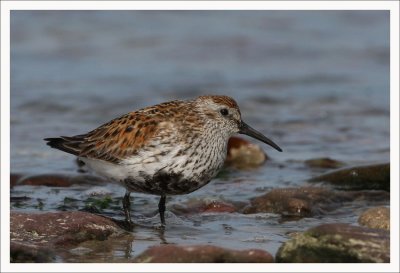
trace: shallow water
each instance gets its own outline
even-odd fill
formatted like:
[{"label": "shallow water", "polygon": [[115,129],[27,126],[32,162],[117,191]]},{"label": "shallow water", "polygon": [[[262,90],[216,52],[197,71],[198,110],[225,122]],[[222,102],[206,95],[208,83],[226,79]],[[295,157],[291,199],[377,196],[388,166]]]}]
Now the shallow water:
[{"label": "shallow water", "polygon": [[[233,202],[244,202],[273,188],[309,185],[304,180],[324,171],[305,167],[304,161],[311,158],[328,157],[345,162],[349,165],[389,161],[389,13],[384,11],[360,11],[290,12],[276,11],[226,12],[191,11],[169,12],[150,11],[134,12],[44,12],[12,11],[11,22],[11,169],[13,173],[38,173],[77,172],[77,167],[72,156],[50,148],[44,144],[43,138],[84,133],[117,116],[132,110],[168,100],[191,98],[201,94],[224,94],[234,97],[240,105],[243,119],[278,143],[285,152],[279,153],[267,146],[262,146],[271,158],[265,165],[250,171],[233,170],[192,194],[174,197],[168,200],[167,208],[205,198]],[[288,240],[290,232],[298,232],[321,223],[342,222],[355,224],[360,212],[369,207],[381,204],[388,205],[388,201],[376,202],[353,202],[321,217],[282,222],[279,216],[274,214],[243,215],[238,213],[178,215],[168,211],[167,218],[168,225],[164,235],[150,227],[159,221],[156,211],[158,199],[153,196],[134,194],[133,212],[143,225],[132,233],[132,240],[113,241],[107,250],[63,256],[65,261],[115,261],[137,255],[149,246],[164,242],[179,244],[210,244],[238,249],[251,248],[265,249],[274,254],[282,242]],[[69,204],[68,209],[81,209],[93,186],[82,185],[69,188],[35,187],[29,186],[17,187],[12,191],[11,196],[28,196],[32,198],[17,205],[13,204],[13,209],[38,212],[59,210],[66,197],[77,199],[75,207]],[[123,196],[123,188],[111,183],[102,189],[115,200]],[[105,213],[116,218],[123,216],[116,206]]]}]

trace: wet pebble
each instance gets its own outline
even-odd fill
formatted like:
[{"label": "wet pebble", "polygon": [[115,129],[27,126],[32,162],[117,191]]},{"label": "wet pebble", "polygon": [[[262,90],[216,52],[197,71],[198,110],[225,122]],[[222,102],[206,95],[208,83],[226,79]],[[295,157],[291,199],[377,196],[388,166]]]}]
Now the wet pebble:
[{"label": "wet pebble", "polygon": [[239,263],[269,263],[273,262],[273,256],[269,253],[263,250],[256,249],[242,250],[232,250],[214,246],[208,245],[180,246],[178,245],[163,245],[151,247],[134,259],[135,262],[160,263]]},{"label": "wet pebble", "polygon": [[370,165],[349,167],[329,172],[320,176],[315,177],[309,180],[309,182],[327,182],[335,186],[336,188],[350,190],[367,190],[365,189],[374,190],[383,190],[390,191],[390,163],[386,163],[384,164]]},{"label": "wet pebble", "polygon": [[104,183],[104,179],[96,176],[88,175],[80,175],[58,174],[41,174],[39,175],[34,175],[26,176],[17,180],[15,186],[22,185],[42,186],[57,187],[69,187],[75,184],[99,184]]},{"label": "wet pebble", "polygon": [[334,169],[342,167],[345,165],[344,163],[330,158],[313,158],[315,159],[311,159],[304,161],[305,165],[311,168],[317,168]]},{"label": "wet pebble", "polygon": [[334,263],[354,262],[377,263],[390,262],[390,236],[389,232],[377,229],[373,229],[345,224],[325,224],[310,229],[307,231],[286,242],[281,246],[276,255],[276,261],[286,263],[321,263],[325,262]]},{"label": "wet pebble", "polygon": [[367,210],[362,213],[359,218],[358,221],[359,224],[370,228],[382,229],[386,230],[390,230],[390,209],[386,207],[375,207]]},{"label": "wet pebble", "polygon": [[237,137],[230,137],[228,144],[228,151],[226,161],[225,163],[230,166],[240,169],[247,169],[257,167],[263,164],[266,160],[267,156],[260,146],[249,142],[241,138]]}]

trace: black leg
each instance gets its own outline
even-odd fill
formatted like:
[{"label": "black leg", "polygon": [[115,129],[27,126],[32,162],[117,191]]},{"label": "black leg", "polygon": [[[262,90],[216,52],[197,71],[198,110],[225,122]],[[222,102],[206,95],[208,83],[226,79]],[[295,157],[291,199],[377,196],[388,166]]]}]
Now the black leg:
[{"label": "black leg", "polygon": [[160,217],[162,226],[165,226],[165,220],[164,213],[166,208],[165,204],[166,200],[166,196],[164,195],[161,196],[161,197],[158,205]]},{"label": "black leg", "polygon": [[126,192],[123,199],[123,207],[125,215],[126,222],[131,225],[133,224],[133,223],[131,219],[130,210],[131,206],[130,197],[130,193],[131,192],[127,191]]}]

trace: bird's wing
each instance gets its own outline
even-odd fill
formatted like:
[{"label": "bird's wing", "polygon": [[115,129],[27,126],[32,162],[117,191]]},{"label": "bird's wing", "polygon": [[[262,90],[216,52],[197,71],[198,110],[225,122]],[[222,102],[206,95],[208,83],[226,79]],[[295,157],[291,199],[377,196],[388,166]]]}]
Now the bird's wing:
[{"label": "bird's wing", "polygon": [[125,158],[135,155],[145,145],[156,137],[161,127],[165,127],[168,122],[164,121],[158,116],[150,115],[146,112],[138,111],[126,114],[109,122],[86,134],[69,137],[63,136],[59,138],[49,138],[45,139],[51,147],[82,157],[104,160],[109,162],[118,163]]}]

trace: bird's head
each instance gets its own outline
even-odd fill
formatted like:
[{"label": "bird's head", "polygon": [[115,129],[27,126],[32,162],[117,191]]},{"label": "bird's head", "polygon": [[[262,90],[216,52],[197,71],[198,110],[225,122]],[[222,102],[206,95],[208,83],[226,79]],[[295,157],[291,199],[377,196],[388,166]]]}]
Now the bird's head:
[{"label": "bird's head", "polygon": [[196,106],[200,108],[202,113],[206,120],[212,127],[217,128],[221,131],[226,132],[227,139],[237,133],[244,134],[261,141],[271,146],[281,152],[281,148],[271,140],[245,123],[242,119],[239,107],[235,100],[227,96],[207,95],[209,96],[201,96],[195,99]]}]

